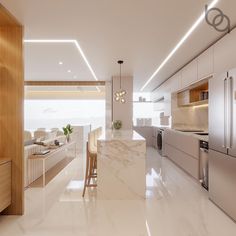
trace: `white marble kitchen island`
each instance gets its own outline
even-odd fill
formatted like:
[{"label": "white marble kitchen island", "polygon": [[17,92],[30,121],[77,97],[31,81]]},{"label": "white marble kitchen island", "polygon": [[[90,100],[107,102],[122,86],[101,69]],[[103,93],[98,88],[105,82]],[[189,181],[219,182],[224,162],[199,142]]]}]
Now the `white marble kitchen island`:
[{"label": "white marble kitchen island", "polygon": [[146,183],[146,140],[136,132],[131,130],[107,130],[99,139],[97,144],[98,146],[98,154],[97,158],[98,162],[97,169],[98,174],[97,183],[97,195],[98,199],[115,199],[119,200],[124,199],[145,199]]}]

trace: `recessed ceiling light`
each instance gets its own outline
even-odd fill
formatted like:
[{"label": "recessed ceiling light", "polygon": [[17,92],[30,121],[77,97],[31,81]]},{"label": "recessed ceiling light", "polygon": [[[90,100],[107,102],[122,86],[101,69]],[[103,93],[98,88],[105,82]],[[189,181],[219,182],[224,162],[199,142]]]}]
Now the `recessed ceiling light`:
[{"label": "recessed ceiling light", "polygon": [[68,73],[71,73],[71,70],[67,70]]},{"label": "recessed ceiling light", "polygon": [[61,61],[60,60],[59,65],[62,65],[64,63]]},{"label": "recessed ceiling light", "polygon": [[[98,79],[90,64],[85,55],[77,40],[73,39],[25,39],[24,42],[27,43],[70,43],[74,44],[82,57],[87,66],[91,73],[94,79],[94,80],[98,81]],[[102,91],[97,87],[96,87],[99,92]]]},{"label": "recessed ceiling light", "polygon": [[[170,59],[183,44],[192,33],[197,27],[204,19],[205,17],[205,11],[204,11],[194,24],[191,27],[187,32],[177,44],[168,55],[164,60],[158,67],[148,80],[146,82],[141,89],[142,92],[147,86],[154,78],[158,73]],[[215,0],[214,1],[213,0],[209,6],[209,9],[215,6],[219,0]]]}]

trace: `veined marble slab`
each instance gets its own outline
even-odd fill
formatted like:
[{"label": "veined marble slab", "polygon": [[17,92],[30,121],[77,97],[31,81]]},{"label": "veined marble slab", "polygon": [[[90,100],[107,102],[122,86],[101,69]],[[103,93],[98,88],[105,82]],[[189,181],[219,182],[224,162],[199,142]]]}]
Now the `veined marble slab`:
[{"label": "veined marble slab", "polygon": [[145,199],[146,185],[146,175],[145,171],[146,167],[146,143],[145,139],[133,130],[118,130],[120,131],[107,130],[104,134],[98,141],[98,177],[97,181],[98,185],[97,190],[97,195],[98,199]]}]

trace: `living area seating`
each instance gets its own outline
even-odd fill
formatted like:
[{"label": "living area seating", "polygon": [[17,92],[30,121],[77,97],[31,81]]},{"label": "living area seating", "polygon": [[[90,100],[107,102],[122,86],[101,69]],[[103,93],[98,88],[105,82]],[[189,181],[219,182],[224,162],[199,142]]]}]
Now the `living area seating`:
[{"label": "living area seating", "polygon": [[[58,132],[48,132],[40,130],[38,130],[33,133],[36,133],[36,137],[31,137],[33,136],[31,134],[29,131],[25,131],[25,141],[24,154],[24,163],[25,169],[24,184],[25,188],[37,179],[43,174],[42,169],[42,162],[38,160],[32,160],[29,165],[28,160],[28,158],[33,154],[37,152],[39,152],[45,149],[46,149],[46,147],[39,145],[34,144],[35,138],[37,137],[39,139],[43,141],[45,145],[55,144],[54,143],[54,141],[57,140],[60,142],[64,143],[66,142],[66,138],[62,132],[62,135],[57,136]],[[54,157],[56,158],[52,158],[47,162],[45,167],[46,171],[48,170],[65,158],[65,154],[61,153],[59,153]],[[27,169],[30,168],[30,174],[28,177],[27,173]],[[26,138],[31,138],[31,141],[30,139]],[[32,141],[32,143],[29,142]]]},{"label": "living area seating", "polygon": [[30,140],[32,140],[32,135],[30,131],[24,131],[24,142],[26,142]]}]

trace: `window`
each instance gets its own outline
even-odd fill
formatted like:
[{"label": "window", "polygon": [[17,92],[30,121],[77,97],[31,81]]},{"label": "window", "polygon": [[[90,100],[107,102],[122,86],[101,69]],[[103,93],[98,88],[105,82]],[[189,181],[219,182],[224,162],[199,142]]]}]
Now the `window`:
[{"label": "window", "polygon": [[34,130],[38,128],[44,128],[48,129],[56,127],[60,128],[64,126],[69,123],[81,125],[86,124],[91,124],[93,129],[100,126],[105,127],[105,100],[45,100],[25,100],[25,130]]}]

